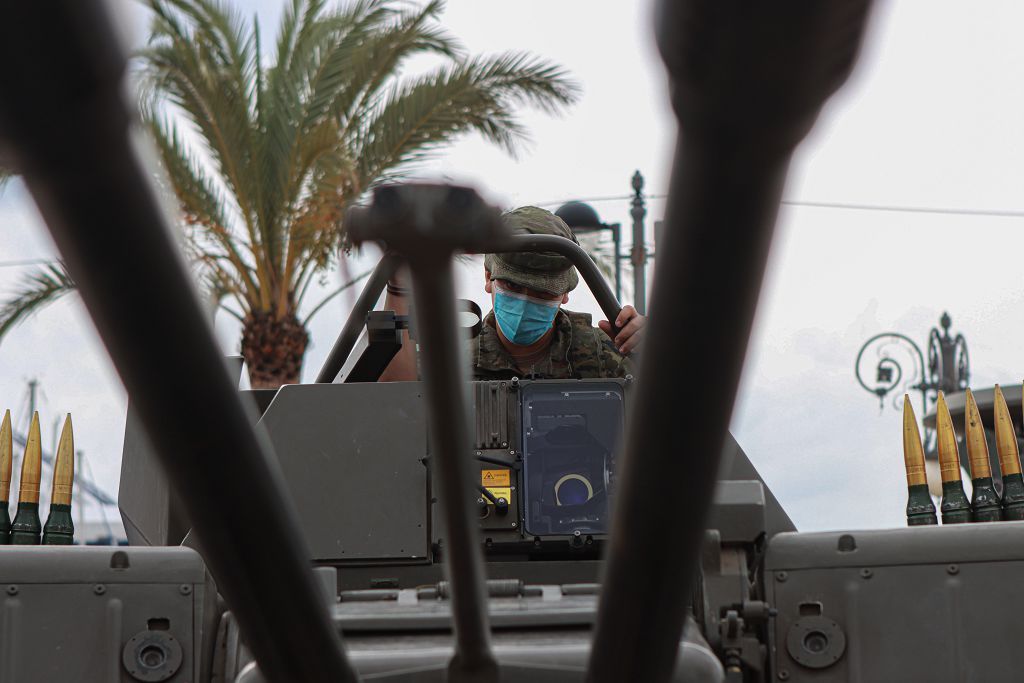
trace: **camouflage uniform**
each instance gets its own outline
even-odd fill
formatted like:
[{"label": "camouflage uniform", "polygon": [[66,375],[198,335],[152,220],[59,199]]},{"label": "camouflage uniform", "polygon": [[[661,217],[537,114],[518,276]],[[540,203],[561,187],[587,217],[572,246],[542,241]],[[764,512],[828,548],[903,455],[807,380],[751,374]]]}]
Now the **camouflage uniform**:
[{"label": "camouflage uniform", "polygon": [[620,355],[604,332],[592,326],[592,319],[589,314],[568,311],[562,308],[555,319],[553,339],[548,354],[529,368],[519,369],[501,344],[492,312],[486,316],[479,335],[472,343],[473,353],[473,378],[477,380],[509,379],[513,377],[544,379],[566,379],[623,377],[628,374],[635,374],[634,362]]},{"label": "camouflage uniform", "polygon": [[[480,334],[473,342],[473,375],[475,380],[508,379],[517,376],[522,378],[557,379],[623,377],[628,374],[635,374],[633,363],[621,355],[604,332],[592,326],[591,315],[559,309],[553,324],[554,332],[547,354],[528,368],[517,368],[515,362],[502,345],[493,311],[484,319]],[[569,261],[557,253],[527,253],[485,254],[484,266],[493,279],[506,280],[525,287],[559,296],[575,288],[578,283],[578,274]],[[562,219],[547,211],[536,207],[523,207],[506,213],[502,220],[516,233],[556,235],[578,243],[572,231]]]}]

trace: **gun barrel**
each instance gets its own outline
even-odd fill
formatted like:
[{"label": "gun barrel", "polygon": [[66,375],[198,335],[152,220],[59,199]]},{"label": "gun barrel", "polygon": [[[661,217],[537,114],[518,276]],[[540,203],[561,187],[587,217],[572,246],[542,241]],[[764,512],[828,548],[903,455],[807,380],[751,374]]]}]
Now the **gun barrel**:
[{"label": "gun barrel", "polygon": [[[751,3],[740,0],[665,0],[659,4],[658,41],[669,73],[671,93],[679,130],[658,259],[664,264],[655,271],[643,356],[633,404],[587,676],[589,681],[669,680],[676,659],[706,518],[725,440],[781,195],[792,152],[814,122],[824,101],[844,82],[854,62],[869,7],[869,2],[821,3],[809,2]],[[701,387],[700,396],[689,403],[665,399],[679,394],[684,376],[686,385]],[[678,520],[669,540],[664,533],[666,519]],[[716,363],[693,363],[694,359],[713,358]]]}]

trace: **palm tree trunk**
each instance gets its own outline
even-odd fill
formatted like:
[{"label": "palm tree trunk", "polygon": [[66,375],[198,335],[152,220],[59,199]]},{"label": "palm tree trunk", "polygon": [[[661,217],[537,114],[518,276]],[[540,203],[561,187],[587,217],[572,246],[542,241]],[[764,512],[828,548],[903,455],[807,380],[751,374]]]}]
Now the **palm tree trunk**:
[{"label": "palm tree trunk", "polygon": [[248,367],[250,382],[253,389],[276,389],[282,385],[299,383],[304,354],[308,344],[308,333],[292,311],[280,318],[269,312],[253,311],[246,316],[243,323],[241,350]]}]

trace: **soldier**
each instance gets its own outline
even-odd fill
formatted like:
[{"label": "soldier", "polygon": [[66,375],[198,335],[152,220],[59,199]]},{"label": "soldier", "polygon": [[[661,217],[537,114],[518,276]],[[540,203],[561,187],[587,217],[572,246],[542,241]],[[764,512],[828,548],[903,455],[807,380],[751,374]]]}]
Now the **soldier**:
[{"label": "soldier", "polygon": [[[636,372],[628,356],[641,340],[646,319],[631,306],[623,307],[615,322],[620,331],[613,341],[610,337],[611,326],[608,321],[599,321],[600,330],[592,326],[591,315],[562,309],[561,305],[568,302],[568,293],[578,285],[578,273],[566,258],[550,253],[511,253],[485,255],[485,291],[492,296],[493,311],[484,318],[480,333],[472,343],[473,379],[507,379],[512,377],[550,379],[620,377]],[[558,216],[537,207],[524,207],[505,213],[504,219],[513,232],[556,235],[577,241],[571,229]],[[415,354],[408,340],[381,377],[381,381],[416,380]],[[408,313],[407,288],[396,282],[388,284],[386,307],[400,314]]]}]

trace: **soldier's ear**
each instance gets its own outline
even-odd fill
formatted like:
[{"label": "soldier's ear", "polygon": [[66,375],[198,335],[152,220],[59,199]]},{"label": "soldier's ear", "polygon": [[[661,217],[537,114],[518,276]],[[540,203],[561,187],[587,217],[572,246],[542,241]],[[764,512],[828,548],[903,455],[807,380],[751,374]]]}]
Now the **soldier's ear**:
[{"label": "soldier's ear", "polygon": [[485,292],[491,295],[492,291],[492,283],[490,271],[485,270]]},{"label": "soldier's ear", "polygon": [[561,301],[562,305],[568,303],[569,299],[568,292],[566,292],[563,296]]}]

